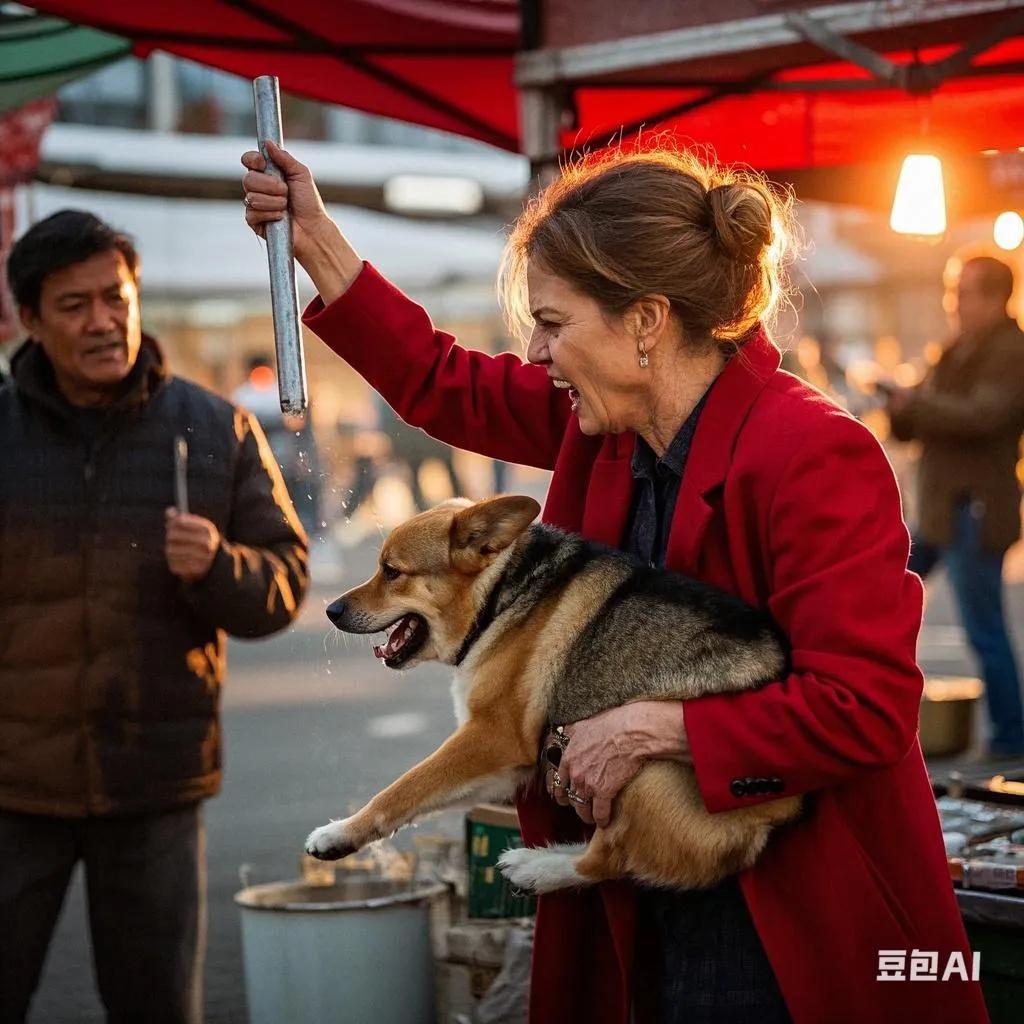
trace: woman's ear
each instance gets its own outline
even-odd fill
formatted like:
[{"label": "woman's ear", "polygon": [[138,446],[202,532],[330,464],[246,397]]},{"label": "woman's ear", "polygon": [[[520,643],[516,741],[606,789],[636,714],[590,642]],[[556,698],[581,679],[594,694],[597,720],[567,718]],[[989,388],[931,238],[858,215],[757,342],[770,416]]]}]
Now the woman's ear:
[{"label": "woman's ear", "polygon": [[638,341],[643,340],[646,350],[651,350],[668,332],[671,316],[671,304],[666,296],[658,294],[651,294],[642,297],[634,302],[627,311],[626,320],[630,332]]}]

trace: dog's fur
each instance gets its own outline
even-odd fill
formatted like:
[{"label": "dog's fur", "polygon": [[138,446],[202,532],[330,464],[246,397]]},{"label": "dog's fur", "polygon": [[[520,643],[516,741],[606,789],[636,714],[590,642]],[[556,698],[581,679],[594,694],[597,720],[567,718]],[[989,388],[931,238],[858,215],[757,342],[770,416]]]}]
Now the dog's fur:
[{"label": "dog's fur", "polygon": [[[350,817],[315,830],[306,841],[308,853],[326,860],[343,857],[431,811],[470,800],[508,797],[536,774],[540,741],[551,726],[578,721],[609,708],[644,699],[682,700],[705,694],[746,689],[778,677],[786,661],[781,638],[766,616],[723,592],[676,574],[650,569],[629,556],[544,525],[530,525],[540,508],[532,498],[509,496],[473,504],[457,499],[417,516],[395,530],[385,542],[377,574],[333,603],[327,612],[338,628],[351,633],[375,633],[403,622],[393,633],[410,632],[406,648],[384,658],[389,667],[404,668],[429,659],[457,666],[453,689],[459,728],[442,746]],[[706,812],[692,768],[670,761],[650,761],[619,794],[610,826],[596,829],[589,844],[505,851],[499,865],[516,886],[540,892],[627,876],[672,888],[704,888],[752,864],[774,827],[799,813],[800,799],[791,796],[713,815]]]}]

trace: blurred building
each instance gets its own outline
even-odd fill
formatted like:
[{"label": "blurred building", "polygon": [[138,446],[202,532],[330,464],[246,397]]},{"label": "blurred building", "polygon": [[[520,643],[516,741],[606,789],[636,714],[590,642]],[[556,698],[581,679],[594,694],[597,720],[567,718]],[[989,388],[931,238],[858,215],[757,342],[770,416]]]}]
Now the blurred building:
[{"label": "blurred building", "polygon": [[[60,90],[58,119],[44,139],[38,183],[20,190],[20,226],[67,205],[86,207],[135,236],[142,254],[145,322],[167,348],[173,368],[227,395],[243,383],[252,360],[273,351],[265,250],[242,222],[239,155],[255,142],[250,82],[159,52],[144,61],[129,57]],[[362,255],[426,307],[437,323],[469,346],[489,350],[506,343],[493,290],[506,225],[515,217],[529,183],[527,160],[463,138],[285,95],[282,99],[286,144],[313,169],[331,211]],[[789,351],[787,365],[843,400],[848,367],[869,360],[888,362],[887,372],[918,362],[949,334],[942,303],[942,270],[947,261],[962,245],[991,239],[991,220],[955,224],[942,241],[930,244],[893,235],[885,217],[854,208],[806,202],[797,208],[808,245],[795,267],[793,305],[780,316],[776,334]],[[312,336],[306,346],[314,422],[328,470],[343,476],[353,454],[347,440],[378,424],[379,412],[363,382]],[[312,298],[312,285],[299,271],[300,299]],[[487,487],[484,468],[476,478]]]}]

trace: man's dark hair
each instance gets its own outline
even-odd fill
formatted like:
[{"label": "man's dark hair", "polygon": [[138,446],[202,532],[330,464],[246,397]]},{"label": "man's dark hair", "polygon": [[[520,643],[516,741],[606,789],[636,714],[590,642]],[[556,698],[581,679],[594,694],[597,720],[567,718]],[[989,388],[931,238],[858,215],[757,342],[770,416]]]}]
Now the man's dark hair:
[{"label": "man's dark hair", "polygon": [[1007,302],[1014,291],[1014,276],[1011,267],[1004,262],[996,258],[988,256],[973,257],[966,261],[963,268],[974,267],[979,279],[981,290],[987,295]]},{"label": "man's dark hair", "polygon": [[68,209],[57,212],[33,225],[12,247],[7,262],[7,274],[11,292],[17,305],[38,313],[43,280],[50,274],[86,260],[100,253],[116,251],[121,253],[135,278],[138,272],[138,255],[131,239],[88,212]]}]

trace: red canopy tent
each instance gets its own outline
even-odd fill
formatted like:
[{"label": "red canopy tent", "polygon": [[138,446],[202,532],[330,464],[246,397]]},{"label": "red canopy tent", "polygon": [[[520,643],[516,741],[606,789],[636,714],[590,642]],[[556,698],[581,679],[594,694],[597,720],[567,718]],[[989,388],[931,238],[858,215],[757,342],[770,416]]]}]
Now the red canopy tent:
[{"label": "red canopy tent", "polygon": [[43,0],[32,7],[130,38],[139,57],[159,48],[251,79],[265,73],[279,76],[282,87],[297,94],[468,136],[514,151],[518,148],[516,96],[512,72],[519,41],[520,12],[516,0],[273,0],[154,0],[130,5],[118,0]]},{"label": "red canopy tent", "polygon": [[[466,135],[528,155],[539,165],[581,146],[598,147],[623,135],[663,129],[712,148],[723,161],[741,161],[800,183],[803,193],[870,200],[873,191],[889,200],[892,182],[863,168],[898,167],[898,158],[925,136],[928,149],[963,160],[962,182],[973,184],[980,173],[991,186],[992,168],[973,159],[981,150],[1016,151],[1024,140],[1024,3],[1005,0],[875,0],[841,3],[813,0],[698,0],[686,3],[625,4],[615,0],[333,0],[161,0],[127,6],[118,0],[41,0],[35,7],[130,38],[140,56],[156,47],[248,77],[271,72],[295,93]],[[1004,163],[995,178],[1016,183],[1021,175]],[[977,188],[959,189],[968,206]]]}]

